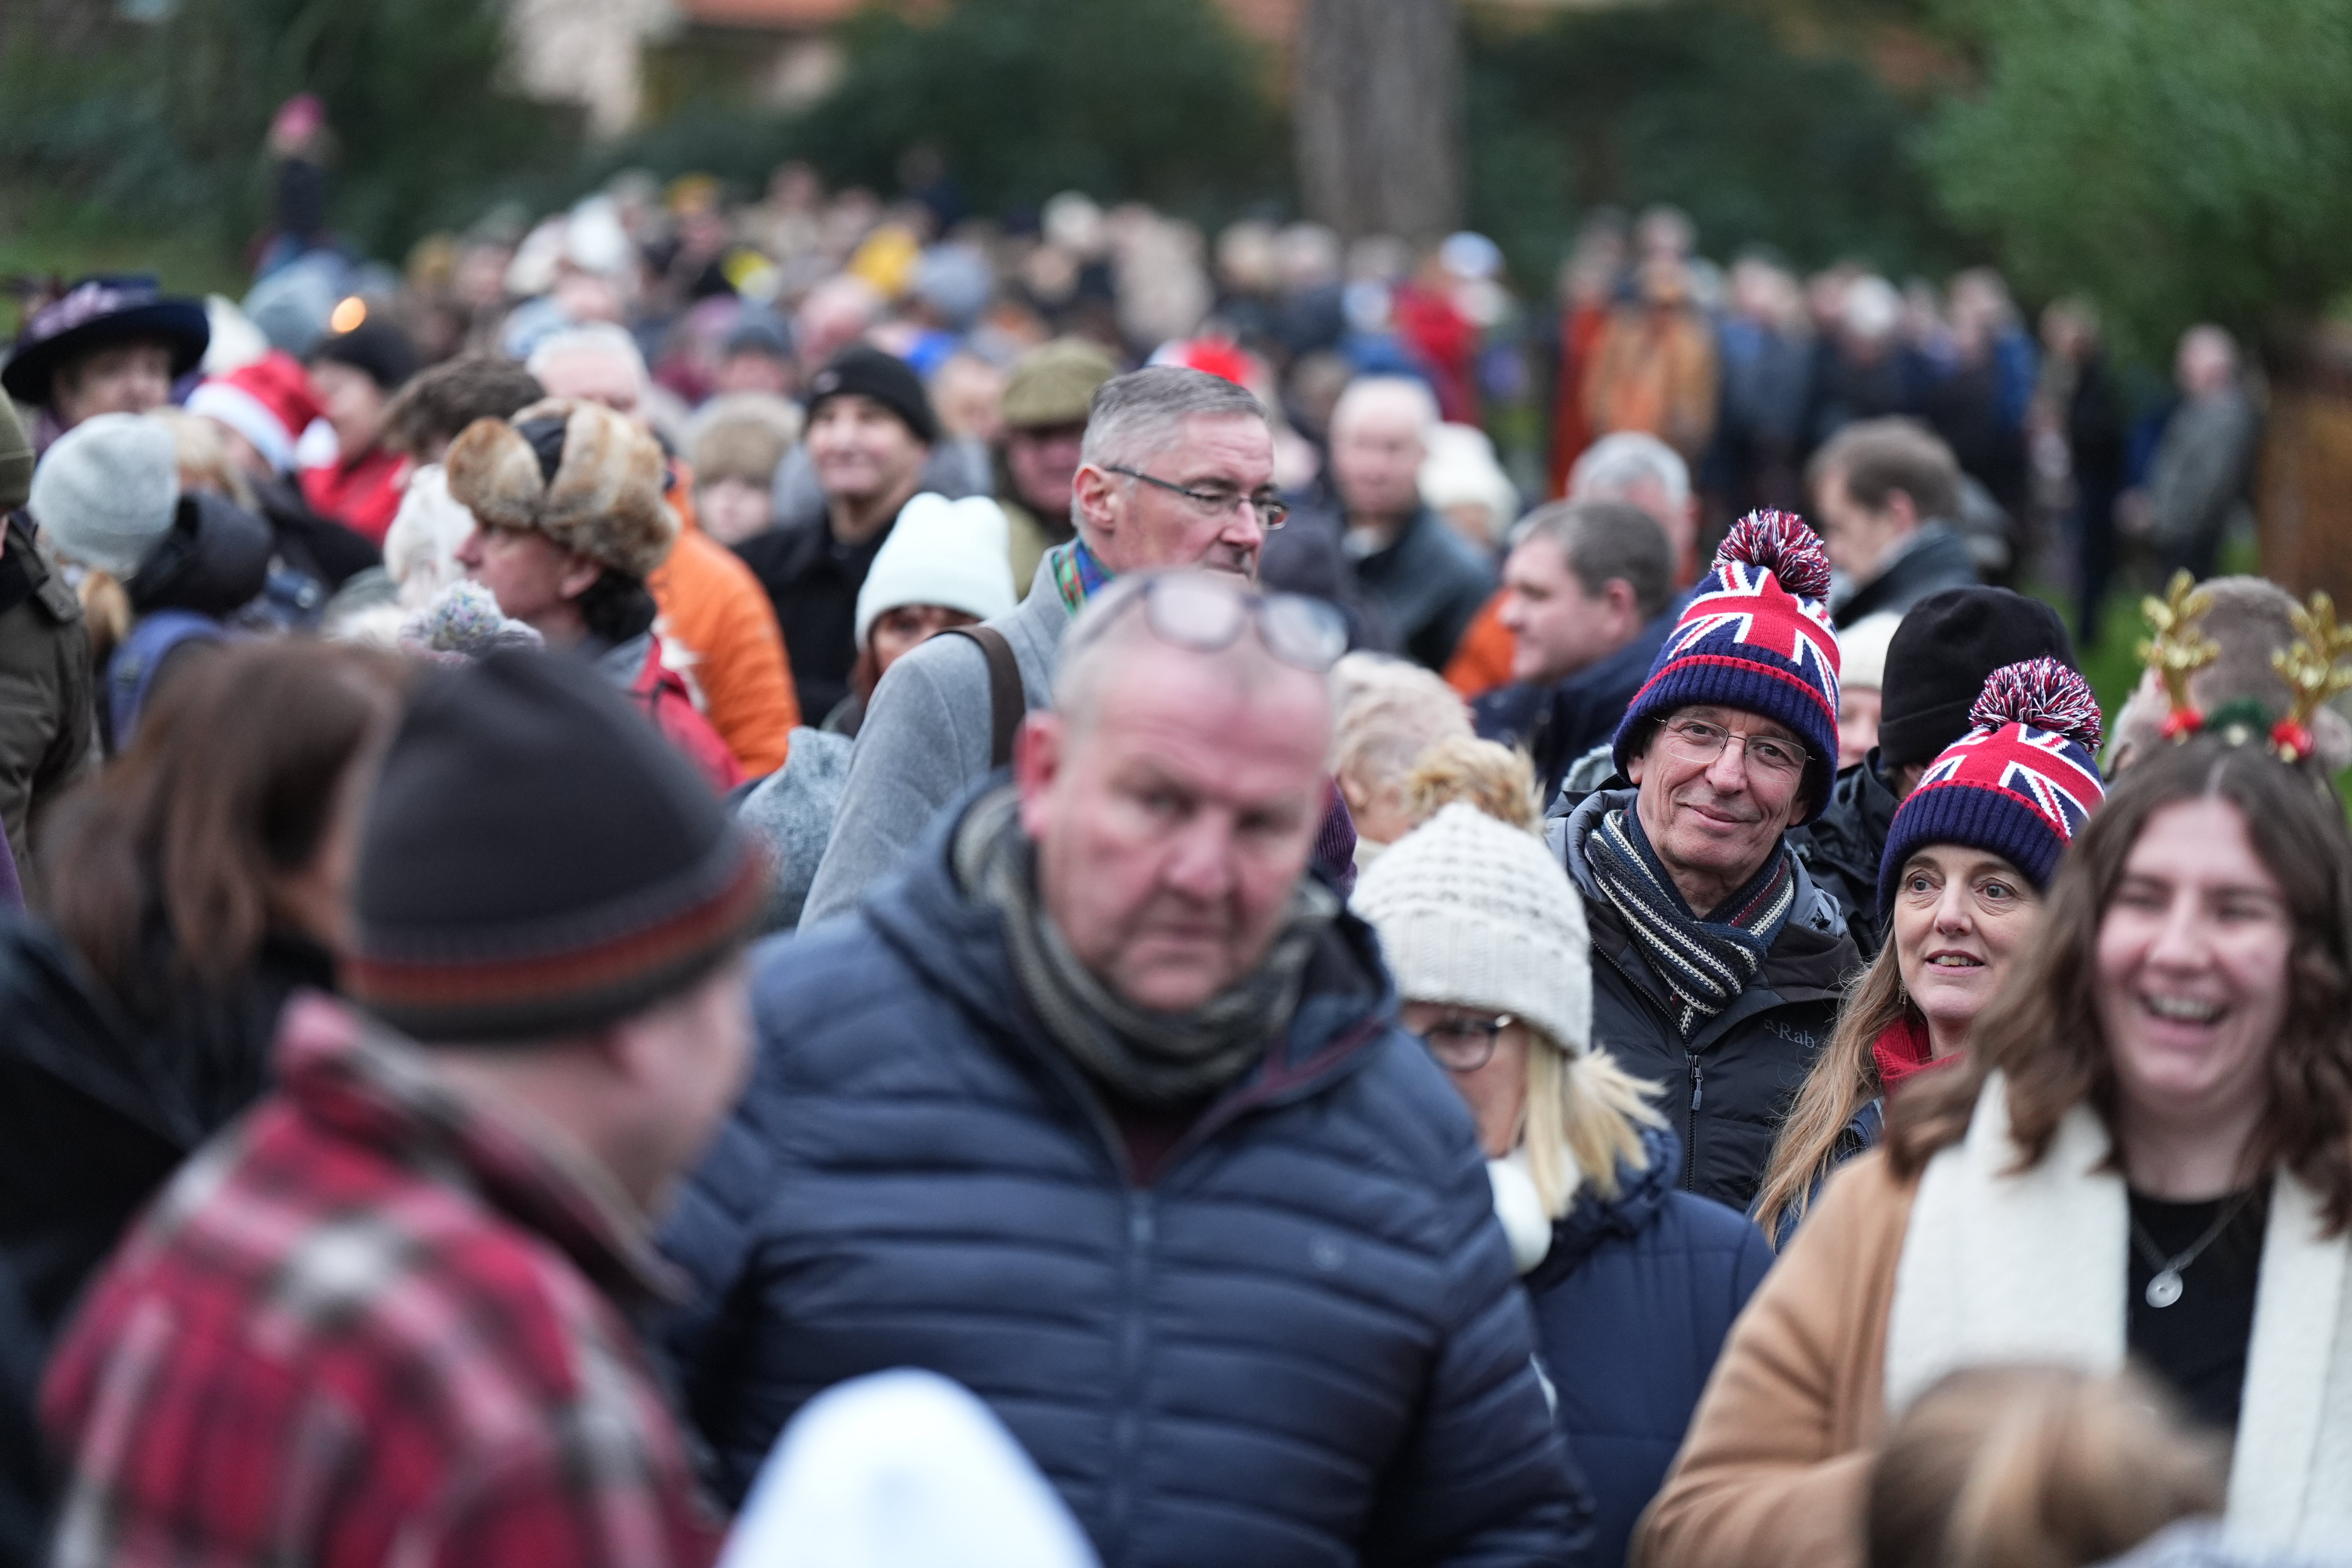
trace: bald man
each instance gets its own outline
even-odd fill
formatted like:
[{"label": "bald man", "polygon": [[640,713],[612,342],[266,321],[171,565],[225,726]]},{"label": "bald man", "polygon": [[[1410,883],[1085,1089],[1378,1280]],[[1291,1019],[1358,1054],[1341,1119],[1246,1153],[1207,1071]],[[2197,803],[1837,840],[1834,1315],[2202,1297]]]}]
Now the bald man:
[{"label": "bald man", "polygon": [[1438,405],[1424,384],[1406,377],[1375,376],[1358,379],[1342,393],[1330,420],[1330,476],[1342,514],[1344,546],[1354,562],[1357,582],[1400,652],[1432,669],[1444,670],[1462,637],[1495,586],[1494,563],[1423,502],[1417,480],[1429,435],[1438,422]]},{"label": "bald man", "polygon": [[738,1502],[783,1425],[828,1385],[909,1364],[952,1377],[990,1405],[1062,1493],[1108,1568],[1154,1562],[1549,1563],[1575,1549],[1587,1514],[1531,1360],[1534,1342],[1467,1116],[1419,1042],[1401,1030],[1373,936],[1306,867],[1322,812],[1331,718],[1324,675],[1345,642],[1335,614],[1314,601],[1256,593],[1239,574],[1192,571],[1123,577],[1095,594],[1066,633],[1050,710],[1031,712],[1019,733],[1013,777],[970,793],[856,911],[770,952],[755,981],[755,1024],[772,1048],[665,1245],[698,1289],[672,1344],[727,1500]]}]

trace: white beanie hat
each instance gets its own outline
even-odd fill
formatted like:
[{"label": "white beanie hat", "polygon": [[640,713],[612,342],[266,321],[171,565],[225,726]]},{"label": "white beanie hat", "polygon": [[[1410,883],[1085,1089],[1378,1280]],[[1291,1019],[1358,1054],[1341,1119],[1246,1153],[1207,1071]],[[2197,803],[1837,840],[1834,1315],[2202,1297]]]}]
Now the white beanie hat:
[{"label": "white beanie hat", "polygon": [[98,415],[68,430],[51,446],[35,471],[26,508],[61,556],[126,580],[172,529],[180,495],[175,445],[163,423],[128,414]]},{"label": "white beanie hat", "polygon": [[1837,633],[1841,666],[1840,688],[1877,689],[1883,687],[1885,662],[1892,639],[1903,618],[1899,613],[1885,610],[1865,616]]},{"label": "white beanie hat", "polygon": [[1354,912],[1374,926],[1402,999],[1507,1012],[1528,1023],[1572,1056],[1591,1046],[1591,998],[1589,933],[1581,898],[1539,837],[1487,816],[1467,803],[1454,802],[1391,846],[1361,876],[1349,904]]},{"label": "white beanie hat", "polygon": [[885,612],[906,605],[936,605],[989,620],[1011,612],[1018,603],[1009,559],[1009,524],[1001,507],[992,499],[975,496],[953,501],[930,491],[909,499],[872,562],[856,604],[856,645],[863,650],[872,624]]},{"label": "white beanie hat", "polygon": [[1098,1561],[1056,1491],[991,1410],[963,1387],[929,1371],[904,1368],[853,1379],[819,1394],[796,1416],[770,1452],[721,1553],[718,1568],[1094,1568]]}]

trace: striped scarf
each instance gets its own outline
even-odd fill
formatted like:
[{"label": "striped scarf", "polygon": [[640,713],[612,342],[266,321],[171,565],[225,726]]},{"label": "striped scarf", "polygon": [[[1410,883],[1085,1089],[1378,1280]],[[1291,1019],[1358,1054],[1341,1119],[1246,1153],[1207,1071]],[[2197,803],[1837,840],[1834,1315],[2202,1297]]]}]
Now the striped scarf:
[{"label": "striped scarf", "polygon": [[1657,860],[1630,808],[1608,813],[1586,840],[1584,855],[1599,886],[1627,922],[1647,962],[1680,1004],[1675,1027],[1685,1040],[1703,1023],[1726,1010],[1757,976],[1766,954],[1792,910],[1795,896],[1794,859],[1784,843],[1757,876],[1706,920],[1695,916]]}]

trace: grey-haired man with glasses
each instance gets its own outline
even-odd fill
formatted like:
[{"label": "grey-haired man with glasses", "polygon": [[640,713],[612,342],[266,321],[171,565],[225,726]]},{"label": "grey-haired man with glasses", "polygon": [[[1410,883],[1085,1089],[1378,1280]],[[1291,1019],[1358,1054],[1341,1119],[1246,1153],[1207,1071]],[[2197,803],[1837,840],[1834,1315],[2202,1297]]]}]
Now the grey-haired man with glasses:
[{"label": "grey-haired man with glasses", "polygon": [[1781,1121],[1832,1029],[1844,983],[1862,964],[1836,900],[1815,885],[1787,838],[1790,830],[1818,816],[1829,797],[1837,751],[1839,647],[1823,603],[1831,571],[1816,535],[1793,515],[1759,512],[1738,522],[1677,618],[1615,732],[1612,760],[1624,784],[1560,805],[1550,835],[1586,901],[1593,950],[1594,1034],[1631,1072],[1665,1086],[1659,1101],[1683,1143],[1682,1187],[1743,1210],[1752,1202]]},{"label": "grey-haired man with glasses", "polygon": [[1150,367],[1106,382],[1092,401],[1073,489],[1074,537],[1046,552],[1023,604],[974,636],[937,637],[897,661],[877,688],[859,734],[832,836],[803,908],[803,925],[848,912],[868,884],[898,864],[939,810],[1003,763],[1005,700],[1031,710],[1049,703],[1063,635],[1089,597],[1123,574],[1192,566],[1254,582],[1261,546],[1286,511],[1274,487],[1274,443],[1265,411],[1248,391],[1217,377],[1181,367]]},{"label": "grey-haired man with glasses", "polygon": [[1236,573],[1128,575],[1095,593],[1066,635],[1050,706],[1023,721],[1011,778],[971,792],[855,912],[766,951],[754,981],[757,1075],[664,1241],[698,1294],[668,1338],[723,1496],[738,1501],[783,1425],[813,1396],[845,1378],[911,1364],[956,1379],[991,1405],[1059,1490],[1106,1563],[1528,1563],[1566,1561],[1588,1513],[1532,1362],[1534,1339],[1467,1115],[1418,1042],[1402,1031],[1375,937],[1307,867],[1327,799],[1328,669],[1346,641],[1336,613],[1316,601],[1258,594]]}]

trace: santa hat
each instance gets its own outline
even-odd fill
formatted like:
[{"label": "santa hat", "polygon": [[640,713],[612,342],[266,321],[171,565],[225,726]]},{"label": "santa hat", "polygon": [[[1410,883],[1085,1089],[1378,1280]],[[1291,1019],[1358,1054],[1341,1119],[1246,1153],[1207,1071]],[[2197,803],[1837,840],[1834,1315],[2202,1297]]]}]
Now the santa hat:
[{"label": "santa hat", "polygon": [[2007,665],[1992,672],[1971,711],[1972,730],[1937,756],[1895,813],[1882,856],[1879,897],[1882,918],[1890,910],[1903,866],[1916,850],[1931,844],[1954,844],[1998,854],[2016,867],[2039,889],[2045,889],[2069,844],[2104,797],[2104,784],[2094,759],[2101,740],[2100,714],[2095,696],[2081,675],[2055,658],[2043,658]]},{"label": "santa hat", "polygon": [[1738,521],[1725,539],[1615,732],[1612,755],[1621,773],[1658,721],[1678,709],[1696,705],[1725,707],[1775,721],[1800,737],[1811,754],[1805,774],[1810,822],[1825,807],[1838,750],[1840,646],[1823,601],[1832,572],[1820,541],[1801,519],[1788,513],[1759,510]]},{"label": "santa hat", "polygon": [[321,413],[303,366],[284,352],[273,350],[258,360],[221,375],[207,378],[187,399],[186,411],[211,418],[243,437],[280,473],[296,468],[296,443]]}]

